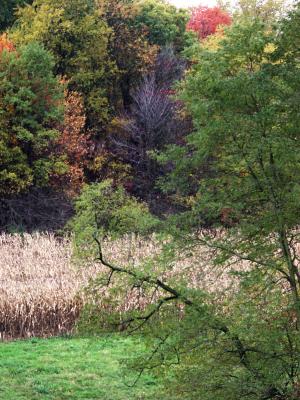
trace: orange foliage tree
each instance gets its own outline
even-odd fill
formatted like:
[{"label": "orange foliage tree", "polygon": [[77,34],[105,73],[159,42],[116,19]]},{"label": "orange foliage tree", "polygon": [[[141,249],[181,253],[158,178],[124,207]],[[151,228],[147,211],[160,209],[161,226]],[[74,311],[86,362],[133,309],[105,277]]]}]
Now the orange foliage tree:
[{"label": "orange foliage tree", "polygon": [[10,41],[5,33],[4,32],[1,36],[0,34],[0,54],[5,50],[10,52],[15,50],[14,44]]},{"label": "orange foliage tree", "polygon": [[86,118],[84,110],[83,99],[79,93],[65,90],[64,111],[64,123],[59,129],[61,133],[57,141],[57,152],[64,157],[65,168],[66,172],[62,175],[57,175],[53,176],[53,185],[62,187],[67,194],[71,196],[78,194],[85,181],[85,175],[84,171],[87,164],[90,151],[90,135],[85,128]]}]

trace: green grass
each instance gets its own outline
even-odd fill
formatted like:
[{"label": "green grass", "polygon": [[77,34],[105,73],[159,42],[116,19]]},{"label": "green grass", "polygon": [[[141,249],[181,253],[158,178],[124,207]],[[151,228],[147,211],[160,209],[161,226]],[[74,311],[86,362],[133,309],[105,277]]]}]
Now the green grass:
[{"label": "green grass", "polygon": [[129,387],[137,376],[136,372],[126,369],[123,363],[124,358],[129,358],[147,351],[141,340],[113,336],[98,338],[55,338],[46,340],[38,339],[5,343],[0,344],[0,400],[30,400],[49,399],[62,400],[66,399],[73,400],[82,399],[89,400],[93,399],[110,400],[140,400],[148,398],[155,399],[155,391],[159,385],[155,378],[148,374],[143,375],[135,387]]}]

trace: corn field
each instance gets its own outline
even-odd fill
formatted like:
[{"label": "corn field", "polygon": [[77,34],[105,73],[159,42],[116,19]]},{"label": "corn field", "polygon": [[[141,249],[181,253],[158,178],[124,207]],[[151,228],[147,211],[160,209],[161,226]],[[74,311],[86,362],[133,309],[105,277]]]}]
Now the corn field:
[{"label": "corn field", "polygon": [[[24,338],[36,336],[42,337],[65,334],[72,332],[84,304],[88,301],[84,288],[103,271],[103,267],[98,264],[92,263],[79,267],[72,262],[72,245],[68,238],[58,239],[52,234],[36,234],[13,235],[5,234],[0,235],[0,338],[4,340],[15,338]],[[214,291],[227,287],[232,283],[226,271],[221,274],[213,270],[209,262],[209,253],[201,251],[201,255],[195,254],[189,258],[178,259],[171,272],[167,273],[163,278],[170,279],[183,274],[188,277],[189,285],[195,287],[201,287]],[[137,267],[141,261],[159,251],[159,245],[154,238],[144,241],[138,238],[131,237],[115,242],[105,242],[103,247],[106,257],[116,263],[129,264],[133,267]],[[137,289],[127,291],[125,297],[119,299],[120,306],[116,311],[125,311],[130,309],[143,308],[149,303],[149,299],[141,294]],[[101,295],[105,298],[105,290]]]}]

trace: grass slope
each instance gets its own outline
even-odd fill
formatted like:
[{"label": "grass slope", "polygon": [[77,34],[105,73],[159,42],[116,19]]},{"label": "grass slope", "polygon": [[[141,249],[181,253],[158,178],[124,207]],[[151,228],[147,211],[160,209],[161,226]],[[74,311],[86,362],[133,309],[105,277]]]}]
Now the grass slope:
[{"label": "grass slope", "polygon": [[142,341],[137,341],[136,339],[110,336],[101,338],[72,338],[68,339],[56,338],[46,340],[36,339],[25,341],[18,341],[0,344],[0,400],[36,400],[45,399],[66,400],[90,399],[113,400],[140,400],[148,398],[155,399],[154,393],[159,384],[149,375],[143,375],[135,387],[131,388],[127,386],[135,380],[136,373],[127,370],[125,375],[125,369],[122,365],[123,358],[129,358],[146,351]]}]

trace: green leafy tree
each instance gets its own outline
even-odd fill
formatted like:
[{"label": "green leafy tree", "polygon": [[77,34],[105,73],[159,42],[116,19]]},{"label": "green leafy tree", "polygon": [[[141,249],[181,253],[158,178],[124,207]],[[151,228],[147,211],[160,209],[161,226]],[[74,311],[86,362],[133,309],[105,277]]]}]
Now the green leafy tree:
[{"label": "green leafy tree", "polygon": [[75,235],[77,245],[79,252],[89,256],[97,254],[97,247],[94,238],[100,238],[104,237],[119,238],[127,234],[133,233],[140,234],[146,234],[152,231],[157,224],[157,220],[151,215],[146,205],[138,202],[135,198],[128,195],[122,186],[115,187],[112,181],[106,180],[100,183],[96,183],[85,186],[75,204],[76,215],[70,225]]},{"label": "green leafy tree", "polygon": [[60,172],[62,166],[59,157],[51,156],[51,148],[59,133],[54,127],[62,118],[62,109],[61,105],[62,95],[61,86],[53,74],[52,69],[54,65],[52,56],[42,47],[34,42],[15,51],[8,52],[4,50],[0,56],[0,167],[0,195],[5,195],[17,193],[24,191],[33,185],[43,186],[48,184],[51,173]]},{"label": "green leafy tree", "polygon": [[272,24],[282,16],[288,6],[284,0],[266,0],[262,1],[252,0],[239,0],[235,6],[235,17],[238,18],[240,17],[245,18],[259,18],[263,20],[267,24]]},{"label": "green leafy tree", "polygon": [[186,25],[189,19],[189,12],[183,9],[179,9],[161,0],[144,0],[139,3],[141,8],[135,19],[135,24],[146,28],[148,32],[148,39],[151,44],[154,44],[162,47],[168,45],[173,45],[176,50],[179,51],[183,49],[189,36],[186,32]]},{"label": "green leafy tree", "polygon": [[300,3],[298,2],[293,6],[291,11],[287,14],[280,25],[280,29],[282,30],[282,34],[279,36],[279,40],[277,41],[276,56],[278,58],[282,58],[294,64],[298,62],[300,53],[300,34],[298,29],[300,22]]},{"label": "green leafy tree", "polygon": [[[194,56],[196,60],[183,85],[181,96],[193,118],[195,131],[186,138],[186,146],[173,146],[159,159],[173,169],[163,184],[164,189],[180,199],[186,210],[169,219],[165,224],[169,236],[161,256],[152,259],[156,269],[149,272],[149,261],[137,269],[112,263],[99,251],[98,260],[113,274],[126,276],[129,285],[137,284],[146,291],[152,288],[154,301],[144,313],[131,312],[124,316],[123,325],[134,331],[142,329],[151,334],[155,346],[147,361],[143,360],[139,367],[139,375],[148,367],[175,365],[166,392],[161,394],[162,399],[215,399],[238,400],[242,398],[253,400],[271,399],[294,400],[299,399],[300,319],[299,225],[300,214],[299,201],[299,98],[300,82],[299,57],[292,57],[293,42],[288,41],[286,26],[297,20],[293,13],[283,24],[279,34],[258,20],[232,25],[216,49],[203,46]],[[216,271],[217,290],[204,290],[203,281],[211,269]],[[231,286],[217,280],[219,272],[229,272]],[[199,171],[209,167],[210,174],[200,176]],[[194,272],[199,277],[196,285],[189,273]],[[207,269],[201,269],[201,262],[213,264]],[[191,255],[197,259],[190,266],[187,261]],[[211,222],[209,229],[203,227],[208,218]]]},{"label": "green leafy tree", "polygon": [[77,91],[83,95],[87,114],[87,122],[90,127],[96,127],[100,132],[109,119],[109,95],[111,88],[111,81],[115,71],[115,66],[110,60],[108,52],[108,44],[111,32],[106,23],[99,13],[94,0],[69,0],[65,1],[59,0],[35,0],[32,5],[26,6],[18,11],[18,19],[14,30],[11,35],[16,44],[22,44],[37,41],[41,43],[54,55],[55,63],[55,73],[62,76],[68,80],[68,88],[73,91]]},{"label": "green leafy tree", "polygon": [[[229,312],[227,316],[230,326],[222,332],[226,335],[232,329],[238,342],[232,344],[236,349],[228,347],[228,339],[217,341],[217,349],[209,345],[208,350],[212,358],[195,355],[194,361],[199,363],[199,372],[195,368],[194,383],[195,397],[212,398],[208,391],[206,396],[203,391],[215,388],[218,398],[247,398],[252,399],[273,398],[294,399],[298,396],[299,366],[293,357],[299,358],[300,296],[300,278],[297,249],[299,242],[297,227],[299,223],[299,150],[297,145],[299,130],[299,68],[297,58],[284,61],[276,55],[276,49],[286,42],[286,33],[281,34],[276,40],[276,32],[271,32],[258,20],[232,27],[216,50],[201,49],[198,55],[198,63],[193,67],[184,84],[182,97],[193,118],[196,131],[187,138],[187,148],[171,148],[164,161],[174,160],[175,168],[166,187],[184,199],[191,195],[186,203],[189,209],[180,219],[182,228],[198,230],[208,219],[214,222],[214,234],[188,235],[190,242],[206,245],[217,252],[216,262],[224,267],[228,263],[247,261],[247,271],[239,271],[240,293],[228,304]],[[196,380],[207,373],[213,361],[214,371],[203,386],[197,385]],[[198,171],[208,166],[211,172],[209,176],[199,179]],[[234,366],[232,357],[221,356],[221,352],[234,354],[239,360],[239,367]],[[224,365],[215,364],[219,356]],[[194,194],[189,191],[192,186],[197,188]],[[296,18],[294,14],[288,19],[289,23]],[[264,338],[269,330],[268,343]],[[289,41],[289,46],[293,49],[294,43]],[[266,295],[260,295],[261,291],[267,291]],[[223,225],[226,231],[219,231]],[[284,48],[290,54],[288,46]]]}]

